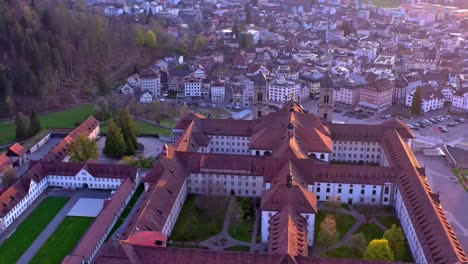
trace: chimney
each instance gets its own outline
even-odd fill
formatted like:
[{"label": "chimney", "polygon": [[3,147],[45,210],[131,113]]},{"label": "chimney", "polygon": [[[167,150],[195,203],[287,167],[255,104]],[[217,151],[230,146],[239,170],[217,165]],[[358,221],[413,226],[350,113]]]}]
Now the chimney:
[{"label": "chimney", "polygon": [[293,177],[291,173],[290,172],[287,176],[287,181],[286,183],[288,188],[291,188],[292,186]]},{"label": "chimney", "polygon": [[287,127],[288,131],[288,137],[291,138],[294,136],[294,126],[292,122],[291,121]]}]

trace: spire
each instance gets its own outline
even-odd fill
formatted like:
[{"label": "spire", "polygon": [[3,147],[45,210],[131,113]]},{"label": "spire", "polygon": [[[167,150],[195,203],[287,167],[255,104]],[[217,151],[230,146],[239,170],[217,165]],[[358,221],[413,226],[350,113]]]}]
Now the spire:
[{"label": "spire", "polygon": [[327,71],[324,75],[320,81],[320,87],[323,88],[333,88],[334,86],[333,80],[329,72]]}]

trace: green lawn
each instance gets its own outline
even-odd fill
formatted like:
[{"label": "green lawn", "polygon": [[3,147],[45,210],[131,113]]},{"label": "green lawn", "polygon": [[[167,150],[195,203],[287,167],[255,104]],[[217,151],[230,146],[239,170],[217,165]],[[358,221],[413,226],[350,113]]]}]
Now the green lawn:
[{"label": "green lawn", "polygon": [[[42,115],[40,117],[42,129],[43,128],[57,127],[62,128],[71,128],[75,127],[75,123],[84,121],[88,117],[93,114],[93,104],[86,104],[81,106],[58,112]],[[15,141],[15,126],[14,122],[8,121],[6,122],[0,122],[0,144],[4,144]]]},{"label": "green lawn", "polygon": [[39,205],[5,242],[0,247],[0,263],[15,263],[29,247],[40,234],[44,228],[48,225],[57,214],[65,205],[68,202],[69,198],[65,197],[49,197],[42,201]]},{"label": "green lawn", "polygon": [[250,252],[250,248],[249,246],[245,246],[240,245],[236,246],[232,246],[224,249],[226,251],[235,251],[246,252]]},{"label": "green lawn", "polygon": [[387,228],[391,228],[391,227],[394,223],[396,226],[400,226],[400,224],[398,218],[395,216],[377,216],[376,219]]},{"label": "green lawn", "polygon": [[[159,134],[163,136],[169,136],[172,132],[168,129],[156,126],[145,122],[139,121],[135,121],[138,133],[155,134]],[[107,123],[101,125],[101,130],[104,134],[107,130]]]},{"label": "green lawn", "polygon": [[324,255],[328,257],[337,258],[356,259],[360,259],[361,257],[356,255],[352,249],[348,247],[344,246],[343,246],[327,252]]},{"label": "green lawn", "polygon": [[219,196],[213,197],[198,195],[189,195],[186,200],[170,237],[171,240],[176,241],[202,241],[221,232],[228,204],[228,200],[224,197]]},{"label": "green lawn", "polygon": [[175,124],[177,124],[173,121],[169,119],[164,119],[166,120],[163,120],[159,123],[162,125],[167,127],[171,127],[171,128],[175,127]]},{"label": "green lawn", "polygon": [[30,263],[34,264],[39,263],[49,264],[50,263],[61,263],[65,256],[71,253],[74,248],[80,240],[94,220],[94,218],[84,217],[66,217],[55,231],[34,257]]},{"label": "green lawn", "polygon": [[384,232],[380,227],[375,224],[371,223],[373,224],[365,224],[361,225],[355,233],[363,233],[367,241],[368,242],[369,242],[375,239],[379,239],[383,237]]},{"label": "green lawn", "polygon": [[228,228],[229,235],[233,238],[241,241],[250,242],[252,241],[252,233],[254,221],[255,220],[250,218],[246,219],[238,218],[237,216],[233,215],[232,214],[230,221],[229,230]]},{"label": "green lawn", "polygon": [[398,8],[402,5],[401,0],[361,0],[361,2],[372,2],[375,6],[379,7],[390,8]]},{"label": "green lawn", "polygon": [[[356,222],[356,220],[353,216],[346,214],[338,214],[336,218],[335,217],[337,233],[339,231],[339,235],[338,240],[341,240]],[[315,240],[317,240],[318,232],[319,228],[320,230],[320,225],[325,218],[328,213],[327,211],[322,210],[317,213],[316,217],[315,230],[317,230],[315,233]]]}]

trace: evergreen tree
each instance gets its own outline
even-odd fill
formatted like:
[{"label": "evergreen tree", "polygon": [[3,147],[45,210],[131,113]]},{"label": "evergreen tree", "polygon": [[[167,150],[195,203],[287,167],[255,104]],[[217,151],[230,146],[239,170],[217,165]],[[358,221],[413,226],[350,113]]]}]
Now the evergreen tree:
[{"label": "evergreen tree", "polygon": [[394,259],[393,253],[389,245],[389,242],[385,239],[373,239],[369,244],[364,254],[364,259],[367,260],[372,260],[389,261],[393,261]]},{"label": "evergreen tree", "polygon": [[135,123],[128,110],[129,109],[124,109],[119,113],[117,123],[122,132],[125,142],[127,147],[126,152],[127,155],[134,155],[138,147],[137,142],[137,132]]},{"label": "evergreen tree", "polygon": [[84,162],[90,160],[97,160],[99,157],[99,150],[96,140],[90,139],[84,134],[80,134],[78,138],[73,142],[69,146],[68,151],[70,155],[70,162]]},{"label": "evergreen tree", "polygon": [[411,113],[418,116],[422,114],[422,101],[421,92],[420,88],[417,88],[414,94],[411,107]]},{"label": "evergreen tree", "polygon": [[16,115],[15,121],[16,129],[16,139],[18,140],[22,140],[26,138],[27,138],[28,134],[27,123],[25,118],[22,114],[18,112]]},{"label": "evergreen tree", "polygon": [[392,225],[392,227],[391,228],[386,230],[382,238],[388,240],[390,247],[392,250],[394,254],[395,259],[398,260],[402,260],[406,254],[405,239],[404,235],[400,227],[395,226],[397,225]]},{"label": "evergreen tree", "polygon": [[40,120],[35,110],[33,110],[30,117],[29,132],[29,136],[31,136],[31,137],[37,134],[41,129],[41,125]]},{"label": "evergreen tree", "polygon": [[137,28],[135,31],[135,40],[137,45],[141,47],[145,45],[146,43],[146,39],[143,30],[141,28]]},{"label": "evergreen tree", "polygon": [[104,151],[105,154],[110,157],[120,158],[124,156],[126,151],[127,147],[120,128],[117,126],[113,119],[110,119],[108,123],[108,127],[107,131],[105,144]]}]

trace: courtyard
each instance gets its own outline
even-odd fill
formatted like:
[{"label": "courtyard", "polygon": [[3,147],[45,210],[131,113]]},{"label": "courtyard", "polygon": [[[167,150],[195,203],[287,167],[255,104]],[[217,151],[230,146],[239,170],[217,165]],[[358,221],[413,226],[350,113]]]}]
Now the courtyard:
[{"label": "courtyard", "polygon": [[69,201],[69,197],[46,197],[40,204],[26,219],[7,240],[0,245],[0,263],[15,263],[31,245],[39,235],[65,205]]}]

